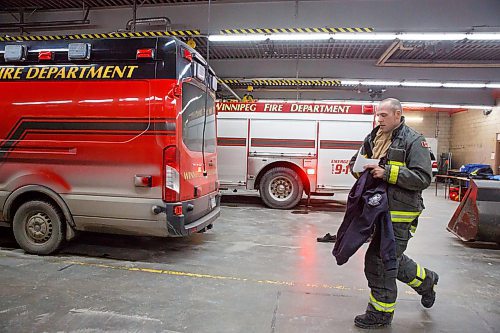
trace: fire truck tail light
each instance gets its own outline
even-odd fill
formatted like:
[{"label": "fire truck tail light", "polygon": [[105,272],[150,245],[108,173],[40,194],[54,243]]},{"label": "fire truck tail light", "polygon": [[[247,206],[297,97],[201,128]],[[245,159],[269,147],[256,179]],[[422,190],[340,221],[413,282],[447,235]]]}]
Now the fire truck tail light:
[{"label": "fire truck tail light", "polygon": [[177,170],[167,165],[165,175],[165,201],[170,202],[174,202],[179,200],[179,194],[180,186],[179,179],[180,181],[180,176]]},{"label": "fire truck tail light", "polygon": [[41,61],[48,61],[53,60],[54,54],[54,52],[50,51],[40,51],[38,55],[38,60]]},{"label": "fire truck tail light", "polygon": [[177,170],[167,165],[166,168],[166,173],[165,184],[166,188],[170,189],[178,193],[179,191],[179,180],[180,176]]},{"label": "fire truck tail light", "polygon": [[307,174],[310,175],[314,175],[315,173],[315,169],[311,168],[308,168],[307,170]]},{"label": "fire truck tail light", "polygon": [[136,53],[136,58],[139,59],[153,59],[154,57],[154,49],[150,48],[146,48],[148,49],[138,49]]},{"label": "fire truck tail light", "polygon": [[164,200],[168,202],[174,202],[179,201],[180,185],[180,175],[178,171],[178,166],[177,151],[176,147],[167,147],[164,151],[165,177]]}]

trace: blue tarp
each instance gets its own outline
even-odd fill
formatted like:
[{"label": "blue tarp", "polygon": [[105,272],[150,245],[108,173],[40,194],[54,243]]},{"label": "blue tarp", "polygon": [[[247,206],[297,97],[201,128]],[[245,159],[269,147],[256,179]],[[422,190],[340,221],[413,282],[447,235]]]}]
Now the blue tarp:
[{"label": "blue tarp", "polygon": [[491,168],[491,166],[486,164],[465,164],[467,165],[463,165],[460,169],[460,172],[464,172],[468,174],[469,174],[475,170],[482,168]]}]

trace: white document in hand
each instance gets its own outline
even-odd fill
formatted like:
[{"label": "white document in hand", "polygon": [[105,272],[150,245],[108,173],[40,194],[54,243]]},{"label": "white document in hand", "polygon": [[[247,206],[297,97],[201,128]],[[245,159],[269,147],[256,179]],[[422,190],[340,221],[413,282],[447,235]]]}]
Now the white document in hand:
[{"label": "white document in hand", "polygon": [[353,172],[361,172],[365,171],[364,166],[372,164],[378,165],[380,161],[377,159],[369,159],[358,153],[358,154],[353,167]]}]

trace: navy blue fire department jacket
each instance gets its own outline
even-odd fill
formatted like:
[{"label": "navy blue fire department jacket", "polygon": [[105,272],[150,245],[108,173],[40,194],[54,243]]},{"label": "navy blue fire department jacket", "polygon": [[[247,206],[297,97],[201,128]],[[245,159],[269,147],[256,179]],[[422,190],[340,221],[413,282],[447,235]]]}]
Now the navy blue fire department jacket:
[{"label": "navy blue fire department jacket", "polygon": [[380,234],[380,256],[383,260],[385,269],[388,270],[396,269],[397,265],[395,239],[391,220],[389,210],[387,194],[387,183],[382,180],[373,178],[367,169],[356,182],[350,191],[347,203],[347,209],[342,223],[337,233],[337,239],[332,253],[335,257],[338,265],[344,264],[366,241],[371,236],[374,231]]}]

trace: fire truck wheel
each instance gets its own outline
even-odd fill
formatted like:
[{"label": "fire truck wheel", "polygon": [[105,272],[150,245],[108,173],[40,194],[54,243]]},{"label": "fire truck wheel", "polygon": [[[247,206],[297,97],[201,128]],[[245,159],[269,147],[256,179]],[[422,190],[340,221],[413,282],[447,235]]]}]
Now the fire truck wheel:
[{"label": "fire truck wheel", "polygon": [[260,195],[263,201],[268,207],[276,209],[289,209],[295,207],[302,197],[303,191],[303,184],[298,174],[294,170],[284,167],[277,167],[271,169],[265,173],[260,182]]},{"label": "fire truck wheel", "polygon": [[50,203],[43,201],[30,201],[21,205],[15,213],[13,221],[13,232],[17,242],[26,252],[41,255],[47,255],[52,253],[60,247],[64,240],[64,219],[59,209]]}]

